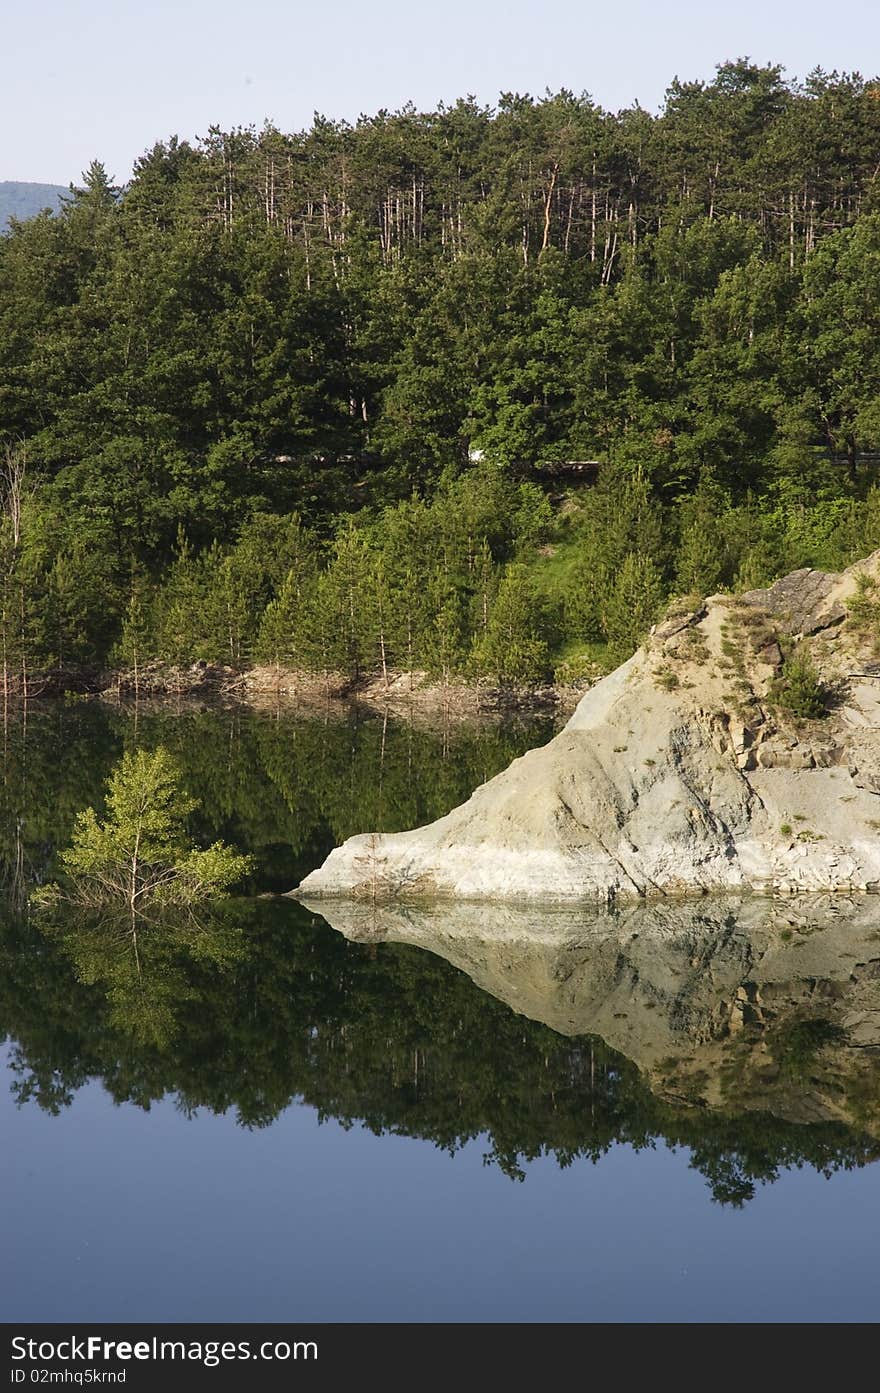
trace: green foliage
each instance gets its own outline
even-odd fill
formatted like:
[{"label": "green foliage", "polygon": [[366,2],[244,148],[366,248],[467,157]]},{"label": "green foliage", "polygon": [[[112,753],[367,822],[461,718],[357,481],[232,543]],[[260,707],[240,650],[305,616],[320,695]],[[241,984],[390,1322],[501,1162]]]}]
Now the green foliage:
[{"label": "green foliage", "polygon": [[369,539],[351,522],[337,536],[327,569],[321,576],[315,600],[321,637],[321,666],[342,672],[353,680],[375,665],[375,650],[378,621],[377,594]]},{"label": "green foliage", "polygon": [[875,653],[880,651],[880,597],[876,580],[871,575],[861,574],[856,577],[856,591],[848,601],[848,625],[859,637],[862,641],[870,643]]},{"label": "green foliage", "polygon": [[[348,1125],[358,1119],[374,1131],[424,1138],[452,1153],[478,1136],[491,1164],[517,1180],[538,1157],[595,1162],[616,1142],[644,1148],[660,1138],[687,1149],[719,1202],[742,1205],[787,1166],[810,1164],[827,1173],[876,1159],[876,1088],[866,1074],[860,1083],[840,1063],[853,1060],[821,1020],[772,1021],[754,1036],[757,1080],[737,1064],[743,1035],[731,1053],[732,1074],[719,1080],[726,1105],[700,1108],[681,1101],[694,1077],[664,1073],[660,1089],[596,1036],[563,1037],[490,997],[444,959],[404,943],[351,942],[286,897],[229,898],[199,910],[197,928],[188,913],[155,911],[136,939],[119,933],[119,916],[61,903],[49,914],[0,916],[0,1034],[13,1042],[15,1099],[57,1113],[89,1081],[100,1084],[114,1101],[144,1108],[167,1096],[187,1111],[232,1112],[243,1127],[266,1126],[297,1098]],[[51,848],[68,843],[78,807],[99,801],[103,776],[125,749],[164,745],[200,805],[189,815],[203,845],[231,835],[257,862],[257,888],[287,888],[322,859],[333,843],[371,826],[397,831],[445,814],[475,785],[551,734],[550,724],[462,726],[416,731],[404,723],[368,719],[355,710],[337,721],[224,710],[134,714],[92,703],[41,705],[8,729],[0,806],[0,873],[9,892],[17,868],[37,880],[52,874]],[[767,1092],[765,1038],[785,1077],[836,1095],[846,1122],[786,1123],[793,1102],[788,1082],[771,1111],[758,1111],[756,1083]],[[704,934],[707,956],[730,939],[727,921]],[[815,1113],[801,1098],[797,1116]]]},{"label": "green foliage", "polygon": [[142,749],[124,755],[107,782],[107,817],[101,822],[92,806],[78,814],[70,848],[61,855],[73,898],[86,905],[128,906],[132,913],[141,912],[151,903],[162,905],[191,905],[218,896],[247,875],[251,861],[219,841],[202,851],[190,844],[185,826],[197,803],[182,790],[179,770],[168,751],[162,745],[152,752]]},{"label": "green foliage", "polygon": [[638,552],[631,552],[626,557],[606,601],[604,621],[605,630],[611,650],[619,659],[627,656],[642,640],[658,616],[664,599],[662,583],[657,569],[651,557]]},{"label": "green foliage", "polygon": [[139,693],[142,668],[153,654],[154,617],[153,612],[153,596],[147,579],[141,572],[135,571],[131,579],[128,602],[122,616],[121,632],[118,640],[110,654],[111,660],[124,669],[131,671],[135,693]]},{"label": "green foliage", "polygon": [[829,694],[807,653],[798,652],[785,663],[781,677],[774,681],[771,695],[776,704],[798,719],[815,720],[827,716]]},{"label": "green foliage", "polygon": [[[673,83],[658,116],[637,107],[612,115],[565,91],[538,99],[504,96],[492,112],[468,100],[427,113],[384,111],[353,126],[320,118],[305,132],[212,129],[200,143],[162,142],[143,156],[124,191],[96,161],[56,214],[14,223],[0,239],[0,444],[26,447],[28,475],[12,544],[9,489],[0,497],[0,642],[7,690],[76,682],[105,663],[272,663],[338,670],[353,679],[393,667],[463,673],[482,643],[508,563],[524,565],[547,604],[537,638],[556,661],[567,644],[611,643],[618,656],[636,643],[656,594],[765,584],[799,565],[838,569],[879,546],[880,224],[875,191],[880,114],[875,85],[854,74],[814,74],[802,85],[785,83],[780,67],[722,63],[711,82]],[[651,560],[638,620],[625,624],[618,581],[630,553]],[[572,461],[597,463],[595,482],[564,499],[559,488],[593,477],[564,472]],[[526,643],[520,677],[542,666]]]},{"label": "green foliage", "polygon": [[524,568],[519,565],[511,565],[506,571],[490,610],[487,626],[474,651],[473,663],[477,672],[492,677],[501,684],[517,681],[536,681],[548,675],[549,653],[546,640],[541,636],[542,622],[536,593]]}]

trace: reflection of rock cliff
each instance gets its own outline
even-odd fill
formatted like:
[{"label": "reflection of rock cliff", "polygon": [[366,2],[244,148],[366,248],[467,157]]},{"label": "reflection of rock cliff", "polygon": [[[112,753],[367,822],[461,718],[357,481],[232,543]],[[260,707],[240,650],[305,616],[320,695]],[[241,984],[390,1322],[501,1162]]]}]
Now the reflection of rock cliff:
[{"label": "reflection of rock cliff", "polygon": [[669,1099],[734,1111],[771,1111],[791,1122],[842,1121],[880,1132],[880,904],[872,897],[809,896],[773,902],[754,898],[635,905],[616,913],[561,908],[540,913],[524,908],[437,903],[429,908],[353,901],[320,902],[321,911],[334,927],[356,941],[405,941],[436,953],[466,972],[478,986],[523,1014],[565,1035],[594,1034],[635,1062],[654,1092]]},{"label": "reflection of rock cliff", "polygon": [[[668,618],[634,657],[587,693],[564,730],[545,747],[531,751],[473,794],[469,801],[429,826],[398,835],[356,836],[337,849],[300,887],[305,895],[363,895],[375,899],[438,895],[475,899],[627,897],[704,890],[794,891],[873,889],[880,886],[880,678],[873,674],[879,618],[880,553],[839,577],[806,571],[740,598],[716,596],[696,611]],[[801,719],[780,701],[796,647],[821,674],[830,708],[822,719]]]},{"label": "reflection of rock cliff", "polygon": [[[880,1053],[877,1046],[876,944],[868,912],[877,900],[855,896],[855,904],[788,901],[772,920],[759,915],[759,901],[633,907],[621,915],[564,909],[547,917],[502,906],[451,905],[421,911],[337,901],[327,906],[348,940],[303,908],[277,898],[229,902],[206,943],[186,925],[154,922],[139,938],[138,966],[107,924],[56,923],[0,917],[0,1039],[9,1038],[13,1093],[55,1114],[91,1079],[99,1080],[115,1101],[142,1107],[170,1095],[184,1113],[233,1111],[247,1128],[265,1127],[296,1099],[348,1125],[428,1140],[451,1153],[481,1137],[487,1159],[518,1178],[537,1156],[598,1159],[616,1144],[684,1146],[717,1200],[741,1205],[784,1167],[810,1165],[826,1174],[875,1161],[880,1155]],[[643,1063],[644,1071],[596,1035],[576,1032],[600,1029]]]}]

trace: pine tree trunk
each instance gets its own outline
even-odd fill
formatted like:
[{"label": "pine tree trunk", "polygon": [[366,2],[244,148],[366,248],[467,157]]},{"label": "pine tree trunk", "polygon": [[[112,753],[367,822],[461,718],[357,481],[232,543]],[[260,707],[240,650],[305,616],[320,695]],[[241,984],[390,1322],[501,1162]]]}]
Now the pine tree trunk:
[{"label": "pine tree trunk", "polygon": [[553,167],[549,186],[546,192],[544,206],[544,225],[541,251],[542,255],[547,249],[550,239],[552,201],[559,169],[558,162]]},{"label": "pine tree trunk", "polygon": [[597,210],[596,169],[596,162],[594,157],[592,168],[591,193],[591,225],[590,248],[590,257],[591,263],[595,263],[596,259]]}]

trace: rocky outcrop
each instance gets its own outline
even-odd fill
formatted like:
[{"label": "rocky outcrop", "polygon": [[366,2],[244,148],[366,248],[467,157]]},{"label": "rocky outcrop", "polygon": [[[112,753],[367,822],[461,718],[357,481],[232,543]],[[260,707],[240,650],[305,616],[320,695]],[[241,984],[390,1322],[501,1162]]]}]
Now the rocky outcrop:
[{"label": "rocky outcrop", "polygon": [[741,602],[757,609],[766,611],[774,616],[781,632],[791,635],[809,636],[846,619],[847,610],[838,597],[841,576],[808,569],[801,569],[782,578],[769,588],[750,591],[741,596]]},{"label": "rocky outcrop", "polygon": [[[490,900],[609,900],[714,891],[777,893],[880,890],[880,676],[873,673],[880,613],[870,610],[880,571],[880,552],[842,575],[800,570],[764,591],[713,596],[701,606],[670,613],[638,654],[587,692],[566,726],[548,745],[524,755],[440,821],[402,834],[353,836],[305,880],[297,893],[304,896],[351,896],[376,901],[435,896]],[[807,656],[821,678],[828,706],[821,719],[798,719],[784,697],[793,655]]]}]

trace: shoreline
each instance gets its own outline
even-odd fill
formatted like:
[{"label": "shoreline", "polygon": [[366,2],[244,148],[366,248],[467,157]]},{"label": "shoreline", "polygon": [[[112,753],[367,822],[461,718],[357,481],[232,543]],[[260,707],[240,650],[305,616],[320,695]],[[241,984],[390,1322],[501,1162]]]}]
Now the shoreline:
[{"label": "shoreline", "polygon": [[[130,670],[91,672],[73,670],[36,675],[29,681],[27,702],[75,699],[123,702],[204,702],[214,705],[240,705],[256,709],[271,707],[296,707],[308,710],[357,705],[381,714],[427,718],[440,716],[449,721],[527,715],[570,716],[591,684],[513,684],[500,686],[484,680],[437,682],[423,672],[389,671],[387,676],[372,674],[352,679],[340,673],[316,673],[270,666],[257,666],[241,670],[200,660],[185,667],[151,662],[136,674]],[[21,692],[19,684],[5,694],[9,705],[21,704]]]}]

